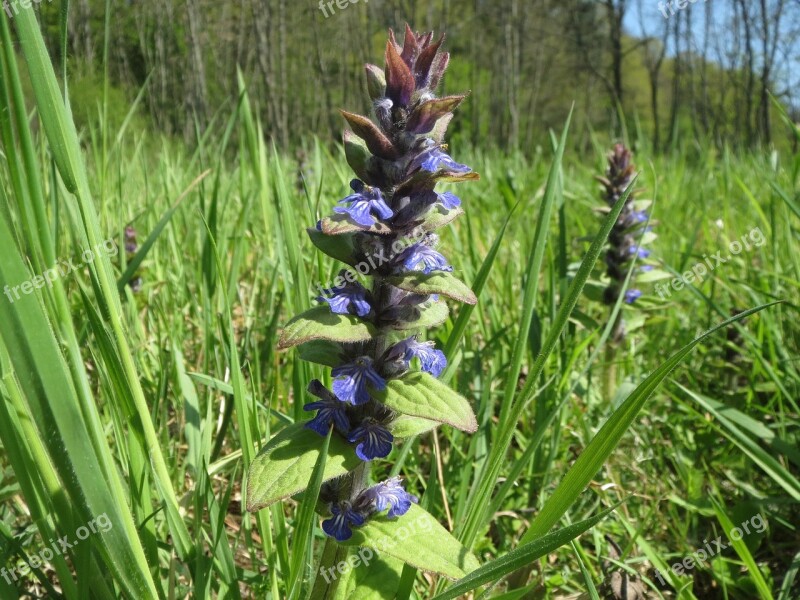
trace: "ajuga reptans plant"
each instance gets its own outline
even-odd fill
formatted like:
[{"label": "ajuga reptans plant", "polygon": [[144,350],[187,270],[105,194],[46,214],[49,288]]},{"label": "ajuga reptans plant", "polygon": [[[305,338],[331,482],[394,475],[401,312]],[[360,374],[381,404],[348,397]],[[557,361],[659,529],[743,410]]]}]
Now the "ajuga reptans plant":
[{"label": "ajuga reptans plant", "polygon": [[[605,255],[606,273],[610,281],[603,293],[603,299],[606,304],[615,305],[622,292],[631,262],[636,257],[638,261],[638,272],[647,272],[652,270],[653,266],[644,262],[650,255],[650,251],[643,247],[645,233],[650,235],[649,217],[647,210],[650,201],[636,201],[634,190],[631,190],[619,216],[608,238],[609,247]],[[602,196],[609,207],[613,207],[631,184],[635,173],[631,152],[622,144],[617,143],[608,156],[608,165],[604,176],[597,177],[603,188]],[[635,303],[642,295],[641,289],[630,287],[624,292],[624,302],[630,305]],[[612,337],[618,341],[625,336],[625,323],[620,316],[617,321]],[[634,284],[637,273],[633,272],[630,283]]]},{"label": "ajuga reptans plant", "polygon": [[[314,246],[347,266],[331,284],[319,286],[318,306],[292,319],[282,331],[281,348],[298,346],[301,358],[331,367],[332,385],[314,379],[308,385],[309,400],[303,404],[311,419],[285,428],[262,449],[251,468],[248,481],[248,509],[254,511],[306,488],[325,436],[331,435],[318,506],[323,515],[322,530],[337,542],[348,542],[359,530],[358,544],[370,546],[368,522],[376,519],[388,522],[406,519],[410,510],[428,522],[434,519],[414,504],[417,500],[398,476],[373,484],[370,465],[388,457],[398,439],[423,433],[445,423],[471,433],[478,427],[469,402],[436,379],[447,365],[445,356],[423,333],[445,321],[449,313],[444,297],[475,304],[473,292],[453,275],[435,232],[462,213],[461,201],[453,192],[437,190],[437,184],[475,180],[479,175],[450,157],[442,140],[455,109],[466,95],[438,97],[434,94],[448,65],[449,54],[440,50],[444,37],[434,40],[433,33],[416,34],[406,25],[404,45],[399,46],[392,31],[385,50],[386,68],[366,64],[367,81],[376,120],[341,111],[352,131],[344,132],[345,155],[356,176],[350,183],[350,190],[333,209],[333,213],[307,230]],[[438,545],[442,552],[459,544],[437,523]],[[474,566],[474,557],[458,546],[461,573]],[[394,548],[394,555],[414,565],[413,553]]]}]

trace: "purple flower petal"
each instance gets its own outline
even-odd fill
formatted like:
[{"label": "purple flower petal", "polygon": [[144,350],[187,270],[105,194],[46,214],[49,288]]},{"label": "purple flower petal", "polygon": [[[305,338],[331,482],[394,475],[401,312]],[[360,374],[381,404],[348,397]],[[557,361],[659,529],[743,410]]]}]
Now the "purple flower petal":
[{"label": "purple flower petal", "polygon": [[624,301],[628,304],[633,304],[636,300],[642,296],[642,292],[637,289],[630,289],[625,292]]},{"label": "purple flower petal", "polygon": [[428,274],[434,271],[444,271],[448,272],[453,270],[444,256],[429,246],[423,243],[417,243],[405,249],[396,259],[396,262],[400,263],[406,270],[411,271],[418,270],[417,267],[422,264],[422,272]]},{"label": "purple flower petal", "polygon": [[364,515],[353,509],[349,502],[344,501],[336,504],[332,504],[330,508],[332,517],[323,521],[322,526],[324,532],[338,541],[345,541],[352,536],[352,531],[351,527],[355,527],[363,525],[366,519]]},{"label": "purple flower petal", "polygon": [[364,356],[352,363],[335,367],[332,371],[332,375],[336,378],[332,385],[333,392],[341,401],[356,405],[366,404],[371,399],[367,390],[367,383],[377,390],[385,389],[385,381],[373,367],[373,362],[371,358]]},{"label": "purple flower petal", "polygon": [[364,461],[370,461],[376,458],[384,458],[391,452],[393,439],[394,439],[391,433],[376,421],[368,420],[351,432],[347,439],[352,443],[357,443],[356,449],[356,453],[359,458]]},{"label": "purple flower petal", "polygon": [[354,314],[360,317],[366,316],[371,310],[371,306],[367,299],[367,291],[359,282],[349,283],[342,287],[335,287],[330,290],[325,290],[326,295],[317,297],[317,301],[328,303],[333,313],[340,314]]},{"label": "purple flower petal", "polygon": [[350,183],[354,193],[340,200],[340,204],[344,204],[349,206],[338,206],[333,209],[335,213],[348,215],[356,223],[364,227],[370,227],[375,224],[376,220],[373,216],[373,212],[377,213],[378,217],[385,220],[393,216],[393,212],[383,198],[380,189],[367,186],[358,180],[354,180]]},{"label": "purple flower petal", "polygon": [[413,336],[391,347],[387,354],[386,361],[400,360],[405,363],[405,368],[408,368],[411,360],[415,358],[419,359],[422,370],[429,373],[435,377],[438,377],[447,365],[447,360],[443,352],[435,348],[434,342],[430,341],[426,342],[418,342]]},{"label": "purple flower petal", "polygon": [[401,516],[408,512],[412,503],[418,503],[418,498],[403,489],[400,477],[395,477],[368,489],[363,494],[365,499],[372,502],[377,512],[381,512],[389,507],[388,517],[393,518]]},{"label": "purple flower petal", "polygon": [[318,410],[317,415],[303,426],[326,437],[332,423],[340,433],[347,434],[350,430],[350,422],[345,409],[345,405],[318,380],[313,380],[309,385],[308,392],[320,398],[320,400],[305,404],[302,408],[307,411]]},{"label": "purple flower petal", "polygon": [[466,165],[458,163],[438,147],[433,147],[424,151],[412,162],[412,166],[433,173],[443,170],[461,174],[472,171],[472,169]]},{"label": "purple flower petal", "polygon": [[461,200],[454,194],[450,192],[445,192],[441,194],[437,194],[438,201],[440,202],[445,209],[450,210],[457,208],[461,205]]}]

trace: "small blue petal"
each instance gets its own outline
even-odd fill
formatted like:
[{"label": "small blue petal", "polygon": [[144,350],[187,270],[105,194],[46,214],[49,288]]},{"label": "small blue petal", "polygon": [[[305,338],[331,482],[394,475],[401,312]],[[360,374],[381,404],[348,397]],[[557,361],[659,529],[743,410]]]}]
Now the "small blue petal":
[{"label": "small blue petal", "polygon": [[347,215],[356,223],[364,227],[371,227],[376,221],[372,213],[376,212],[381,219],[388,219],[394,214],[383,198],[380,189],[366,186],[360,180],[354,180],[350,183],[354,193],[340,200],[340,204],[350,205],[345,207],[340,206],[334,207],[334,212]]},{"label": "small blue petal", "polygon": [[461,174],[472,171],[470,167],[456,162],[447,154],[437,147],[434,147],[423,152],[414,162],[418,167],[426,171],[433,173],[443,170]]},{"label": "small blue petal", "polygon": [[344,434],[348,433],[350,429],[350,423],[343,403],[317,380],[313,380],[309,386],[308,391],[322,400],[304,404],[303,409],[307,411],[318,410],[317,415],[303,426],[312,430],[323,436],[327,435],[331,425],[334,424],[337,430]]},{"label": "small blue petal", "polygon": [[361,460],[370,461],[376,458],[385,458],[391,451],[392,447],[392,443],[394,439],[391,433],[378,423],[374,421],[367,421],[353,430],[347,438],[352,443],[357,443],[356,450],[356,454]]},{"label": "small blue petal", "polygon": [[418,503],[418,498],[403,489],[400,477],[395,477],[370,488],[363,493],[365,497],[373,503],[377,512],[381,512],[389,507],[388,517],[393,518],[401,516],[408,512],[412,503]]},{"label": "small blue petal", "polygon": [[387,360],[396,360],[401,357],[405,364],[405,368],[408,368],[411,360],[414,358],[419,358],[422,370],[429,373],[435,377],[438,377],[447,365],[447,361],[443,352],[435,348],[433,342],[417,342],[413,336],[393,346],[387,356]]},{"label": "small blue petal", "polygon": [[349,502],[342,502],[331,505],[330,509],[333,516],[323,521],[322,526],[324,532],[338,541],[344,541],[348,539],[352,536],[352,532],[351,527],[357,527],[363,525],[366,519],[364,515],[353,509]]},{"label": "small blue petal", "polygon": [[334,287],[333,289],[325,291],[327,295],[317,297],[317,301],[328,303],[333,313],[338,314],[355,314],[360,317],[364,317],[371,311],[371,307],[367,299],[367,291],[359,282],[349,283],[342,287]]},{"label": "small blue petal", "polygon": [[410,271],[417,270],[418,265],[422,265],[422,273],[429,274],[434,271],[444,271],[449,272],[453,270],[444,256],[432,248],[422,243],[416,243],[403,251],[396,259],[406,269]]},{"label": "small blue petal", "polygon": [[627,304],[633,304],[636,300],[642,296],[642,292],[637,289],[631,289],[626,291],[624,299]]},{"label": "small blue petal", "polygon": [[354,405],[366,404],[370,399],[367,389],[367,383],[377,390],[385,389],[385,381],[373,367],[372,359],[368,357],[361,357],[352,363],[335,367],[332,371],[332,375],[336,378],[332,385],[333,392],[341,401],[350,403]]},{"label": "small blue petal", "polygon": [[446,192],[442,194],[437,194],[437,198],[444,208],[448,210],[455,209],[461,205],[461,200],[454,194],[450,192]]},{"label": "small blue petal", "polygon": [[369,202],[360,201],[353,201],[349,207],[335,207],[333,212],[340,214],[347,214],[356,224],[366,227],[370,227],[375,224],[375,220],[371,215]]}]

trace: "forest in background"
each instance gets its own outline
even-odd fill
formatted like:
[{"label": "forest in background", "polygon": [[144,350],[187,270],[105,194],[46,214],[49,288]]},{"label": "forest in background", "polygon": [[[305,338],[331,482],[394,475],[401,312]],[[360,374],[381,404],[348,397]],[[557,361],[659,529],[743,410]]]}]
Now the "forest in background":
[{"label": "forest in background", "polygon": [[[791,139],[769,95],[773,95],[796,123],[800,118],[790,71],[800,63],[800,2],[796,0],[712,0],[706,2],[679,0],[664,4],[641,0],[386,0],[321,3],[311,0],[175,0],[114,2],[106,23],[105,0],[73,0],[70,10],[69,45],[73,108],[80,122],[95,115],[102,96],[103,54],[108,52],[107,66],[115,91],[131,99],[144,88],[142,109],[155,129],[191,141],[211,127],[223,127],[217,111],[230,111],[238,98],[237,67],[242,71],[268,136],[286,147],[313,133],[326,140],[339,139],[343,123],[337,109],[345,106],[365,113],[363,64],[381,55],[387,28],[401,29],[406,20],[417,30],[447,30],[449,51],[460,58],[447,73],[443,92],[470,89],[472,98],[450,132],[453,141],[528,153],[547,140],[548,130],[560,127],[574,101],[577,127],[585,142],[595,130],[617,138],[629,131],[635,139],[646,138],[657,151],[683,140],[710,140],[718,146],[788,145]],[[57,4],[40,4],[53,56],[58,56],[59,17]],[[635,10],[639,36],[633,36],[626,24]],[[669,18],[642,18],[663,7]],[[109,46],[103,47],[107,26]]]}]

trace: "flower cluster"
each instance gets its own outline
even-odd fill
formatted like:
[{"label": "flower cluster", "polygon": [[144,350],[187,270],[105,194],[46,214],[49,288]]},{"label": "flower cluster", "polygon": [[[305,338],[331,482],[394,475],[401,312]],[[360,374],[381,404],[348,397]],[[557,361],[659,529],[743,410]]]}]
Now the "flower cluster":
[{"label": "flower cluster", "polygon": [[[642,247],[642,235],[650,228],[645,225],[649,219],[646,210],[637,210],[633,191],[631,191],[619,216],[609,236],[609,248],[605,255],[606,271],[610,281],[604,292],[604,303],[615,304],[623,287],[631,261],[635,258],[646,259],[650,256],[650,251]],[[636,168],[631,161],[631,152],[622,144],[617,143],[608,157],[608,166],[604,177],[596,177],[603,187],[603,198],[609,206],[614,206],[631,183]],[[643,294],[639,289],[632,288],[625,291],[624,302],[632,304]],[[652,265],[645,264],[639,267],[642,272],[652,270]]]},{"label": "flower cluster", "polygon": [[[440,51],[444,36],[435,41],[432,33],[416,34],[407,26],[402,47],[391,32],[386,51],[386,68],[366,65],[369,92],[373,102],[375,120],[341,111],[353,131],[344,135],[346,158],[358,177],[350,182],[350,192],[308,233],[319,249],[351,265],[370,264],[371,287],[352,279],[324,291],[316,300],[345,324],[369,325],[369,336],[356,334],[325,338],[324,329],[316,336],[336,345],[330,388],[314,379],[307,390],[315,398],[303,408],[315,414],[304,426],[324,437],[331,431],[352,445],[353,451],[364,464],[389,456],[396,438],[392,432],[398,413],[380,400],[392,381],[418,371],[436,379],[448,365],[445,356],[432,341],[421,341],[419,331],[443,322],[448,312],[439,295],[475,302],[472,294],[454,295],[450,273],[454,269],[439,251],[439,237],[433,232],[461,214],[461,200],[451,191],[436,191],[437,183],[473,180],[479,176],[450,157],[442,140],[453,111],[466,96],[436,97],[434,93],[447,66],[450,55]],[[322,523],[324,532],[342,542],[370,516],[388,509],[387,517],[401,517],[417,499],[404,491],[398,477],[369,488],[356,477],[347,476],[347,485],[326,483],[321,496],[332,515]],[[389,257],[376,263],[368,258],[376,256]]]},{"label": "flower cluster", "polygon": [[[382,512],[388,508],[387,516],[392,519],[403,515],[409,510],[412,503],[418,502],[418,498],[404,490],[399,477],[395,477],[361,491],[353,501],[347,500],[334,500],[330,505],[331,517],[323,521],[322,526],[325,533],[339,541],[344,541],[352,537],[352,527],[362,526],[371,515]],[[322,493],[323,498],[330,493],[332,486],[328,486]]]}]

